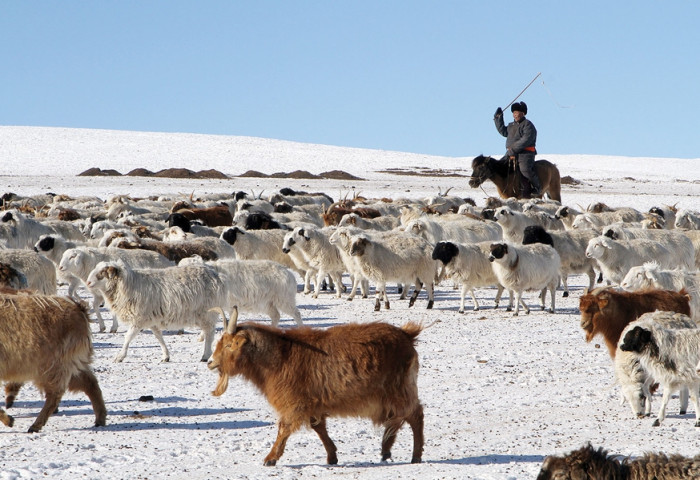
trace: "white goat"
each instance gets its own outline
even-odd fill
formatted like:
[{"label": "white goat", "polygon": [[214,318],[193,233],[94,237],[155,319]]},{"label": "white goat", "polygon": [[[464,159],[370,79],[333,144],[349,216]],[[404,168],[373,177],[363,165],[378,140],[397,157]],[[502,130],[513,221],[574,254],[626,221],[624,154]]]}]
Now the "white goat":
[{"label": "white goat", "polygon": [[545,310],[545,294],[548,289],[551,296],[551,305],[550,312],[555,313],[555,290],[559,281],[561,260],[556,250],[549,245],[537,244],[517,246],[509,243],[495,243],[490,246],[490,254],[489,259],[493,264],[493,268],[500,284],[516,293],[516,302],[514,315],[518,316],[520,304],[525,310],[526,314],[530,314],[530,309],[524,302],[522,296],[524,291],[531,290],[540,291],[541,307]]},{"label": "white goat", "polygon": [[653,240],[645,239],[621,240],[617,241],[601,235],[590,240],[586,250],[586,256],[596,260],[605,278],[615,284],[619,284],[632,266],[642,265],[646,262],[656,260],[663,268],[672,268],[681,267],[680,259],[670,250],[660,243]]},{"label": "white goat", "polygon": [[405,231],[422,237],[433,244],[442,241],[453,241],[457,243],[473,243],[483,241],[496,241],[501,239],[503,234],[501,227],[497,223],[489,221],[478,221],[462,216],[458,216],[460,220],[454,220],[443,222],[428,219],[424,217],[412,220],[405,224]]},{"label": "white goat", "polygon": [[[696,419],[695,427],[700,427],[700,403],[698,396],[700,389],[700,374],[696,368],[700,359],[700,329],[678,329],[666,328],[657,322],[651,321],[642,325],[635,325],[624,334],[619,345],[620,350],[635,354],[644,368],[650,373],[652,377],[662,385],[663,393],[662,401],[657,418],[653,425],[658,427],[665,417],[666,409],[671,394],[683,387],[687,387],[695,409]],[[652,321],[655,315],[667,315],[666,313],[654,312],[643,315],[639,320],[646,320],[645,316],[650,315]]]},{"label": "white goat", "polygon": [[125,323],[129,325],[121,352],[114,357],[115,362],[122,362],[127,354],[129,344],[142,329],[150,329],[161,346],[163,355],[161,361],[167,363],[170,359],[170,355],[162,335],[162,330],[196,326],[201,328],[204,338],[204,348],[201,361],[207,361],[212,353],[212,345],[217,317],[216,311],[222,311],[227,305],[226,288],[221,278],[214,268],[206,265],[137,270],[131,268],[122,262],[99,262],[89,275],[86,284],[90,288],[102,291],[111,309]]},{"label": "white goat", "polygon": [[619,222],[640,222],[644,219],[644,215],[640,212],[631,208],[623,208],[613,211],[608,211],[596,213],[587,212],[576,216],[571,225],[571,229],[600,229],[604,226]]},{"label": "white goat", "polygon": [[[465,298],[468,290],[474,303],[473,310],[478,311],[480,307],[474,292],[474,288],[483,287],[497,286],[498,290],[495,299],[495,308],[497,308],[504,288],[499,282],[489,260],[491,242],[487,241],[476,243],[461,244],[450,242],[438,242],[432,253],[432,258],[443,263],[446,276],[461,285],[459,313],[464,313],[465,307]],[[507,311],[511,311],[513,304],[513,295],[511,290]]]},{"label": "white goat", "polygon": [[390,308],[388,297],[386,293],[386,285],[388,281],[406,282],[406,279],[415,279],[415,287],[409,303],[409,307],[413,305],[424,283],[427,284],[429,302],[427,308],[432,308],[434,301],[434,280],[436,276],[437,264],[431,259],[432,244],[423,238],[406,234],[397,234],[381,238],[377,236],[370,236],[364,234],[352,236],[350,254],[358,258],[358,263],[365,277],[376,283],[376,289],[375,312],[380,310],[380,298],[384,299],[386,309]]},{"label": "white goat", "polygon": [[[58,265],[58,271],[73,275],[86,284],[89,274],[99,262],[106,261],[120,260],[130,265],[134,268],[163,268],[176,265],[158,253],[140,249],[128,250],[111,247],[92,247],[82,246],[69,249],[65,251]],[[93,297],[93,309],[99,325],[99,331],[104,332],[106,328],[100,312],[100,306],[104,300],[102,292],[94,289],[88,288]],[[119,324],[118,316],[114,313],[110,333],[116,333]]]},{"label": "white goat", "polygon": [[315,289],[312,297],[317,299],[320,292],[323,279],[328,275],[336,285],[336,297],[341,298],[343,288],[342,275],[345,270],[345,266],[338,248],[330,242],[323,229],[296,227],[285,235],[282,249],[283,253],[290,253],[294,248],[299,250],[308,264],[316,273]]},{"label": "white goat", "polygon": [[35,290],[40,294],[49,295],[56,295],[56,269],[54,264],[47,258],[33,251],[22,249],[4,249],[0,248],[0,262],[7,264],[26,276],[27,288]]},{"label": "white goat", "polygon": [[700,272],[674,269],[661,269],[657,262],[647,262],[640,266],[632,267],[621,281],[620,286],[627,291],[637,291],[655,288],[658,289],[680,291],[684,288],[690,297],[690,305],[691,315],[694,320],[700,323]]},{"label": "white goat", "polygon": [[[358,286],[360,287],[362,298],[367,298],[369,289],[369,281],[363,274],[357,258],[351,255],[351,236],[354,234],[359,234],[363,231],[358,228],[344,227],[338,226],[329,238],[329,242],[337,247],[339,251],[347,272],[348,272],[352,281],[352,286],[347,300],[352,301],[356,294]],[[345,215],[343,219],[347,218],[350,215]]]},{"label": "white goat", "polygon": [[[224,284],[229,304],[226,308],[230,310],[236,305],[241,312],[262,313],[267,314],[270,318],[274,327],[278,326],[280,318],[280,312],[290,315],[296,322],[299,327],[304,326],[296,302],[297,284],[293,272],[276,262],[265,260],[232,260],[228,259],[206,263],[218,272]],[[201,258],[190,257],[181,261],[178,266],[204,264]]]},{"label": "white goat", "polygon": [[363,218],[355,213],[351,213],[343,216],[338,224],[339,227],[353,227],[366,230],[388,231],[398,227],[400,224],[400,218],[388,215],[384,215],[374,218]]}]

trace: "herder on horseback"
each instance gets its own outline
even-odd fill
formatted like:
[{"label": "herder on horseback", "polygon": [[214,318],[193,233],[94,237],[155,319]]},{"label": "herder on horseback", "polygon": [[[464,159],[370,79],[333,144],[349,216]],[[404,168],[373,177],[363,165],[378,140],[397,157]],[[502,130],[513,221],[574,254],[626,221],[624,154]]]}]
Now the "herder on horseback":
[{"label": "herder on horseback", "polygon": [[507,138],[506,143],[507,152],[502,160],[508,161],[515,164],[520,173],[520,190],[521,198],[539,197],[541,190],[541,184],[535,169],[536,142],[537,132],[533,123],[524,117],[527,113],[527,105],[523,102],[516,102],[511,105],[514,121],[505,126],[503,118],[503,110],[499,107],[496,111],[494,117],[495,126],[501,135]]}]

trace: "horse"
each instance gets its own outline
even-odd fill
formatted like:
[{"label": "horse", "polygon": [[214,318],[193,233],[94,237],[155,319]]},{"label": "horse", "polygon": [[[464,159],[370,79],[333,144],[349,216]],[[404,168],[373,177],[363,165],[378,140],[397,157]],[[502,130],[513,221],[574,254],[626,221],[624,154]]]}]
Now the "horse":
[{"label": "horse", "polygon": [[[497,160],[491,157],[480,155],[472,160],[472,174],[469,183],[470,187],[477,188],[488,179],[496,185],[500,198],[521,198],[519,179],[520,175],[514,168],[510,166],[507,160]],[[536,160],[535,165],[535,170],[540,180],[541,187],[540,198],[546,193],[551,200],[561,201],[561,183],[560,174],[556,165],[546,160]]]}]

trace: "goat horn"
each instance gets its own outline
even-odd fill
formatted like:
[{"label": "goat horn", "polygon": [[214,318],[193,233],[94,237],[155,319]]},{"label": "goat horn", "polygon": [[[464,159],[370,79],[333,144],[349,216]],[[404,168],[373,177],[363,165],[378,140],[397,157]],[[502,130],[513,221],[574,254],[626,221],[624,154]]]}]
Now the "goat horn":
[{"label": "goat horn", "polygon": [[226,332],[232,335],[235,334],[237,325],[238,315],[238,309],[237,305],[234,305],[231,311],[230,318],[226,326]]}]

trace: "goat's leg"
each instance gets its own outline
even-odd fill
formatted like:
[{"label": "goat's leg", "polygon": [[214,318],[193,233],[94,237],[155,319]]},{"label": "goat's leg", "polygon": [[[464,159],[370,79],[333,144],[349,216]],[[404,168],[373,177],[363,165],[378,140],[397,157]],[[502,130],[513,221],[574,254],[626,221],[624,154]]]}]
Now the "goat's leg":
[{"label": "goat's leg", "polygon": [[[156,339],[161,347],[163,355],[161,359],[161,363],[169,362],[170,358],[168,349],[163,337],[162,332],[159,328],[155,327],[151,327],[151,330]],[[207,356],[207,359],[202,361],[208,360]]]},{"label": "goat's leg", "polygon": [[690,387],[690,391],[689,393],[695,409],[695,417],[696,421],[695,423],[695,427],[700,427],[700,408],[699,389],[699,385],[695,384]]},{"label": "goat's leg", "polygon": [[683,415],[687,413],[687,409],[689,401],[689,389],[686,387],[681,387],[679,394],[680,404],[680,412],[679,410],[680,415]]},{"label": "goat's leg", "polygon": [[57,409],[64,392],[50,391],[45,391],[46,398],[45,402],[38,416],[35,421],[30,427],[27,433],[38,433],[44,425],[45,425],[49,418]]},{"label": "goat's leg", "polygon": [[86,369],[71,377],[68,388],[71,391],[81,391],[85,393],[91,402],[96,419],[95,426],[97,427],[106,425],[106,418],[107,412],[100,387],[96,378],[91,370]]},{"label": "goat's leg", "polygon": [[316,274],[315,289],[312,298],[316,299],[319,295],[321,290],[321,285],[325,277],[326,273],[321,269],[319,269]]},{"label": "goat's leg", "polygon": [[14,382],[9,382],[5,384],[5,408],[12,408],[15,399],[20,390],[24,383]]},{"label": "goat's leg", "polygon": [[322,442],[327,453],[327,464],[334,465],[338,463],[337,454],[337,447],[329,436],[326,427],[326,417],[324,416],[319,419],[311,418],[310,423],[311,427],[318,435]]},{"label": "goat's leg", "polygon": [[549,289],[551,297],[551,308],[550,313],[554,313],[555,311],[555,298],[556,284],[552,283],[549,287]]},{"label": "goat's leg", "polygon": [[311,292],[311,278],[313,274],[312,269],[307,269],[304,275],[304,285],[303,294],[307,294]]},{"label": "goat's leg", "polygon": [[423,285],[421,281],[417,278],[415,280],[415,285],[414,290],[410,298],[408,307],[412,307],[413,306],[421,290]]},{"label": "goat's leg", "polygon": [[347,301],[352,301],[356,295],[357,289],[360,283],[360,279],[359,275],[355,274],[351,276],[352,284],[351,291],[347,299]]},{"label": "goat's leg", "polygon": [[281,317],[279,311],[275,306],[271,305],[270,305],[267,311],[268,315],[271,319],[272,325],[274,327],[278,327],[279,323]]},{"label": "goat's leg", "polygon": [[667,405],[670,399],[671,395],[671,389],[668,385],[664,385],[663,390],[662,399],[659,411],[656,419],[653,424],[653,426],[659,426],[665,417]]},{"label": "goat's leg", "polygon": [[561,282],[563,285],[564,291],[562,295],[563,297],[567,297],[569,296],[568,279],[568,275],[566,274],[562,274],[561,277]]},{"label": "goat's leg", "polygon": [[99,327],[99,332],[106,332],[106,327],[104,321],[100,312],[100,306],[104,301],[102,296],[98,293],[93,292],[93,310],[97,319]]},{"label": "goat's leg", "polygon": [[[202,327],[200,335],[204,336],[203,341],[203,353],[200,362],[207,362],[210,358],[213,352],[212,347],[213,342],[215,334],[216,318],[212,318],[210,322],[206,324]],[[216,314],[212,312],[208,312],[208,315],[216,317]]]},{"label": "goat's leg", "polygon": [[4,410],[0,408],[0,422],[9,427],[12,427],[14,423],[14,419],[11,415],[7,414]]},{"label": "goat's leg", "polygon": [[398,419],[394,418],[385,422],[384,421],[385,430],[382,438],[381,451],[381,460],[385,461],[391,458],[391,448],[395,442],[398,431],[404,423],[404,419]]},{"label": "goat's leg", "polygon": [[419,404],[409,417],[405,419],[410,426],[413,434],[413,449],[411,463],[420,463],[422,460],[422,456],[424,441],[423,429],[424,425],[423,407]]},{"label": "goat's leg", "polygon": [[[504,287],[499,284],[497,287],[498,288],[497,293],[495,299],[495,303],[494,308],[498,308],[503,291],[505,290]],[[476,304],[476,300],[475,298],[475,302]]]},{"label": "goat's leg", "polygon": [[283,455],[287,440],[293,431],[292,425],[281,420],[279,421],[278,428],[278,434],[276,440],[267,456],[264,458],[264,466],[274,466],[279,458]]},{"label": "goat's leg", "polygon": [[469,289],[468,285],[462,284],[460,291],[460,303],[458,312],[463,314],[465,311],[465,299],[467,291],[471,292],[472,298],[474,302],[475,306],[474,305],[474,310],[478,310],[477,306],[476,299],[474,295],[473,289]]},{"label": "goat's leg", "polygon": [[505,310],[509,312],[513,310],[514,300],[514,294],[513,290],[508,289],[509,297],[509,303],[507,308]]},{"label": "goat's leg", "polygon": [[427,310],[428,309],[432,309],[434,305],[434,284],[433,282],[429,282],[427,286],[428,298]]},{"label": "goat's leg", "polygon": [[291,312],[291,314],[296,323],[299,327],[303,326],[302,318],[299,310],[295,305],[293,312]]},{"label": "goat's leg", "polygon": [[125,335],[124,342],[123,346],[120,352],[114,357],[114,361],[118,363],[123,361],[127,354],[128,348],[130,343],[135,337],[139,333],[140,329],[134,325],[130,326]]}]

